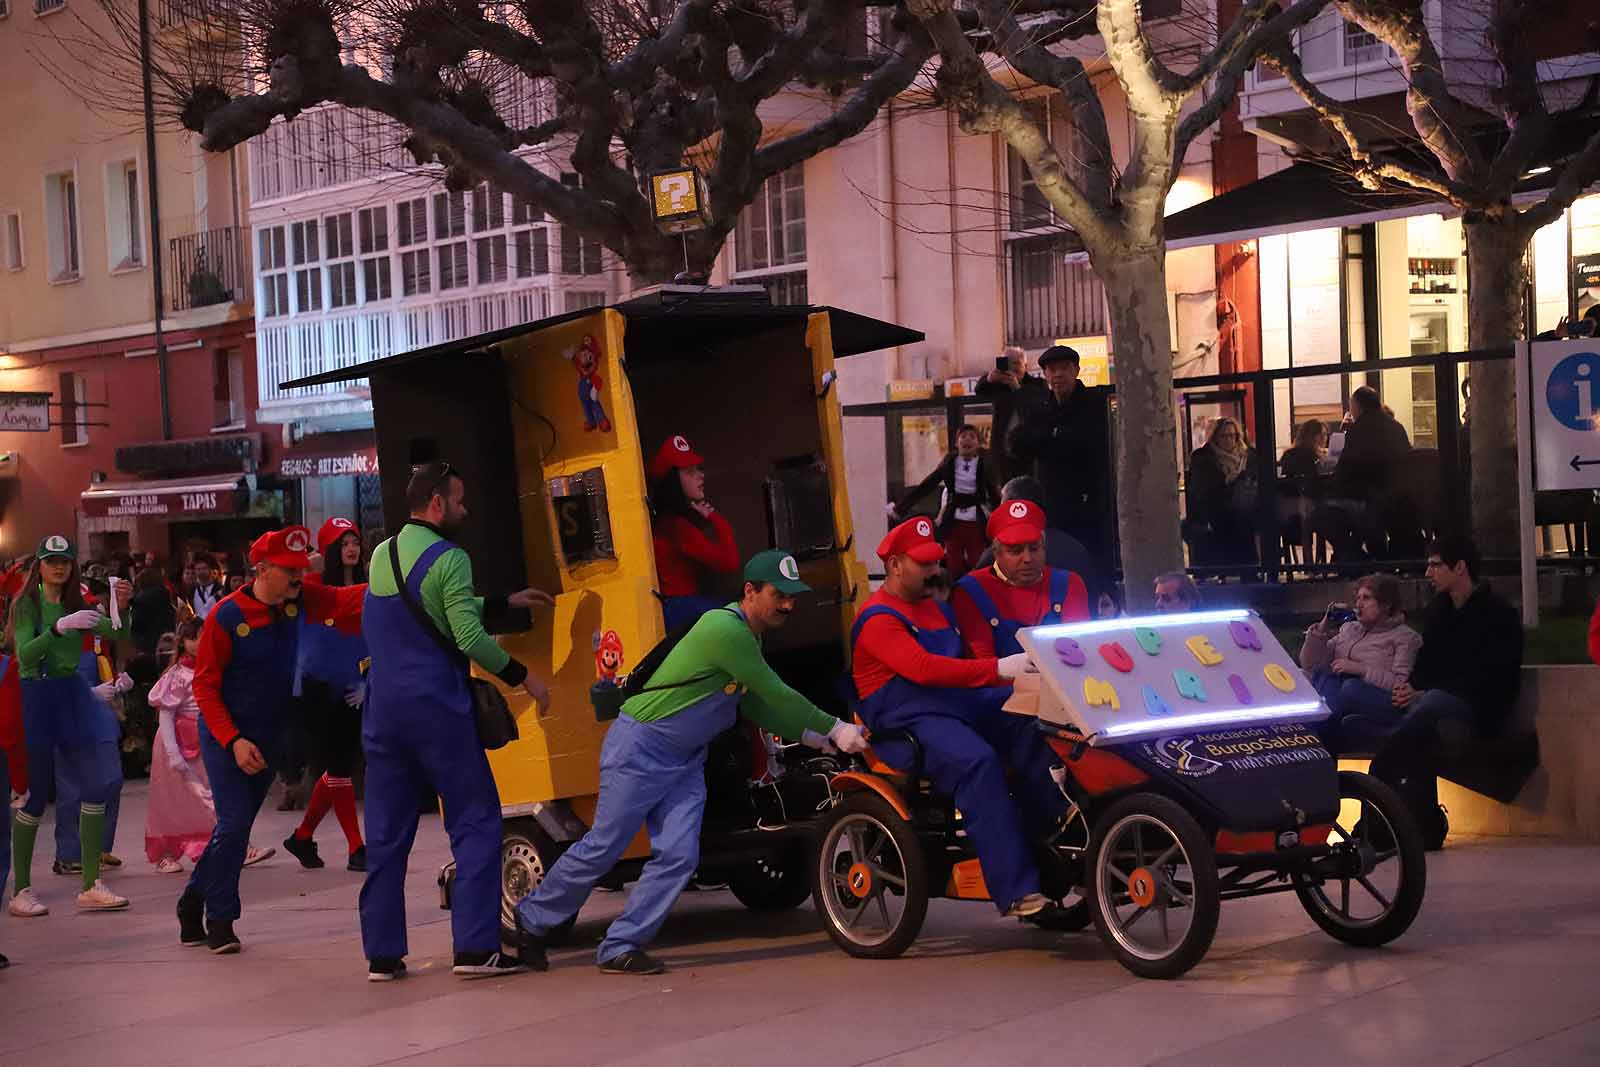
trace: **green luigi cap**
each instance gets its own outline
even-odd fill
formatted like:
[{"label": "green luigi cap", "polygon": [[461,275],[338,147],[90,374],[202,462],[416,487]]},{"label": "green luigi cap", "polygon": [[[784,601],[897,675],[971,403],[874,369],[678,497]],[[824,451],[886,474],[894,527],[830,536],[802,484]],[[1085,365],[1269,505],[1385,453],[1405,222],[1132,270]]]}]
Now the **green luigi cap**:
[{"label": "green luigi cap", "polygon": [[810,587],[800,579],[798,564],[792,554],[783,549],[771,549],[757,554],[750,559],[744,568],[743,579],[748,582],[773,584],[783,594],[797,594],[811,591]]},{"label": "green luigi cap", "polygon": [[37,558],[42,559],[55,557],[76,561],[76,549],[74,544],[70,539],[58,534],[52,534],[42,540],[35,554]]}]

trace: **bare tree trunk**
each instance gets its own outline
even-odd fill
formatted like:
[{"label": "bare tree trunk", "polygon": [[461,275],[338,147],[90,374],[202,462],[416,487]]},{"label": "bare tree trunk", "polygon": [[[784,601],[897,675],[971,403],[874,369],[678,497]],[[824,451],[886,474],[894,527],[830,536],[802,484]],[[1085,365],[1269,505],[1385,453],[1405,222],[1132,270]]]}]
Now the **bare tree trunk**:
[{"label": "bare tree trunk", "polygon": [[1126,600],[1130,612],[1150,607],[1155,576],[1184,565],[1179,530],[1177,446],[1173,406],[1172,356],[1166,294],[1165,257],[1161,246],[1135,251],[1124,249],[1091,257],[1104,286],[1111,322],[1119,414],[1116,437],[1117,507]]},{"label": "bare tree trunk", "polygon": [[[1514,363],[1510,360],[1478,362],[1471,367],[1470,436],[1472,481],[1471,492],[1473,532],[1482,553],[1489,557],[1515,557],[1519,552],[1517,480],[1515,461],[1516,408]],[[1524,255],[1529,237],[1511,217],[1468,216],[1464,223],[1467,237],[1468,281],[1468,335],[1470,348],[1508,347],[1522,336],[1526,277]]]}]

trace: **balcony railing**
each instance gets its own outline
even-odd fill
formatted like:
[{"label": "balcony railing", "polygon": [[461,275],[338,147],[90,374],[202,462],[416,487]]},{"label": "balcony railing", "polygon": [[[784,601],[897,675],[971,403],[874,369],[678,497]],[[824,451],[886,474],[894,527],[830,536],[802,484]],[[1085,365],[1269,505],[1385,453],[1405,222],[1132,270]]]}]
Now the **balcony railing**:
[{"label": "balcony railing", "polygon": [[36,15],[40,15],[59,10],[65,7],[66,0],[34,0],[33,10]]},{"label": "balcony railing", "polygon": [[220,27],[236,20],[235,0],[159,0],[156,9],[157,22],[162,27],[171,27],[183,24],[194,26],[214,25]]},{"label": "balcony railing", "polygon": [[1007,342],[1028,347],[1045,347],[1060,338],[1106,334],[1104,289],[1087,262],[1067,261],[1066,254],[1077,249],[1077,241],[1070,236],[1020,238],[1007,243],[1007,292],[1009,303]]},{"label": "balcony railing", "polygon": [[250,272],[247,260],[247,243],[241,230],[236,227],[227,227],[175,237],[169,241],[166,269],[167,302],[169,311],[175,313],[218,304],[245,302],[250,289]]}]

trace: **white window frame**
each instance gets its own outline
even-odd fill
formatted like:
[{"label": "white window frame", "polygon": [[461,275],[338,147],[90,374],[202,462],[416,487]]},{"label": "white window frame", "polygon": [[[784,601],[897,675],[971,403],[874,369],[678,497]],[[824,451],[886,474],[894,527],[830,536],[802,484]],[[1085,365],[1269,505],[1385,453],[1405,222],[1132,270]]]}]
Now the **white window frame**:
[{"label": "white window frame", "polygon": [[287,318],[292,312],[289,297],[289,260],[287,227],[284,223],[257,229],[255,260],[258,282],[258,290],[255,306],[259,317],[265,319]]},{"label": "white window frame", "polygon": [[355,218],[352,210],[323,216],[321,220],[323,264],[326,281],[326,309],[331,312],[357,307],[360,302],[357,276]]},{"label": "white window frame", "polygon": [[[104,169],[105,182],[107,267],[110,273],[118,274],[144,270],[148,264],[145,214],[140,208],[144,178],[141,166],[137,156],[109,162]],[[134,188],[128,190],[130,177]]]},{"label": "white window frame", "polygon": [[[51,284],[73,284],[83,278],[83,248],[81,188],[77,167],[73,166],[50,170],[44,177],[44,201],[47,226],[47,258]],[[64,182],[71,182],[70,198]]]},{"label": "white window frame", "polygon": [[21,209],[7,208],[0,212],[0,224],[3,228],[0,237],[5,242],[5,266],[8,271],[18,272],[26,269],[25,233]]},{"label": "white window frame", "polygon": [[[212,427],[212,432],[242,429],[246,424],[244,355],[238,347],[217,349],[213,356],[213,396],[215,404],[217,356],[226,356],[226,365],[228,392],[228,410],[226,418]],[[214,419],[218,416],[214,408]]]},{"label": "white window frame", "polygon": [[[807,238],[804,192],[804,166],[802,162],[767,179],[757,196],[741,213],[735,228],[731,277],[735,282],[762,284],[774,278],[807,275],[809,244]],[[760,216],[765,265],[757,266],[749,263],[756,242],[754,221]],[[773,263],[771,234],[775,226],[785,234],[785,259]],[[795,225],[799,228],[804,247],[797,258],[790,258],[792,243],[789,238]],[[797,191],[800,195],[801,212],[797,220],[788,216],[789,193]]]},{"label": "white window frame", "polygon": [[[358,275],[362,305],[392,300],[394,271],[391,259],[392,243],[390,233],[388,204],[358,209],[356,215],[356,249],[360,265]],[[374,226],[374,220],[381,222],[380,226]],[[382,284],[374,285],[375,280]]]},{"label": "white window frame", "polygon": [[66,0],[34,0],[33,7],[33,12],[36,18],[45,17],[66,10]]},{"label": "white window frame", "polygon": [[[61,372],[70,375],[72,380],[74,409],[71,425],[73,432],[73,440],[60,442],[60,448],[79,448],[87,446],[90,442],[87,405],[87,378],[81,371]],[[63,392],[62,401],[63,429],[69,425],[66,421],[65,396]]]},{"label": "white window frame", "polygon": [[[292,279],[291,292],[293,314],[321,313],[327,306],[322,267],[321,244],[321,218],[309,218],[289,223],[289,259]],[[315,306],[307,306],[306,295],[314,298]]]},{"label": "white window frame", "polygon": [[0,20],[3,20],[9,17],[10,11],[10,0],[0,0]]}]

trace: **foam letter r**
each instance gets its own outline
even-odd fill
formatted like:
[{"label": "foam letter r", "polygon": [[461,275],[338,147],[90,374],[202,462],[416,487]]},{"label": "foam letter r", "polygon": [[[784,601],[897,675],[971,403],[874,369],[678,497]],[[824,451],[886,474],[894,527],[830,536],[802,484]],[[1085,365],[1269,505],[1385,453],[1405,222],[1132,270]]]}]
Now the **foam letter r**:
[{"label": "foam letter r", "polygon": [[1189,670],[1177,670],[1173,672],[1174,682],[1181,697],[1201,702],[1206,702],[1208,698],[1204,687],[1199,677]]}]

